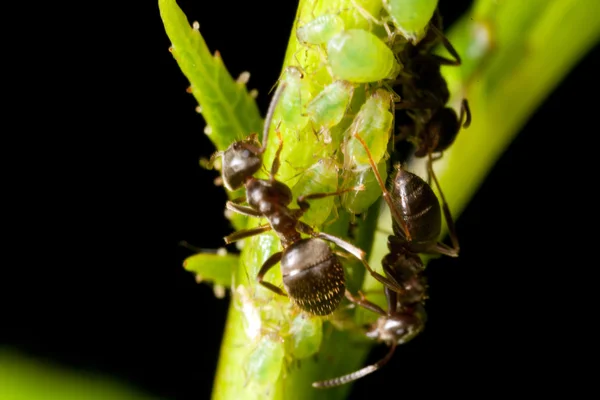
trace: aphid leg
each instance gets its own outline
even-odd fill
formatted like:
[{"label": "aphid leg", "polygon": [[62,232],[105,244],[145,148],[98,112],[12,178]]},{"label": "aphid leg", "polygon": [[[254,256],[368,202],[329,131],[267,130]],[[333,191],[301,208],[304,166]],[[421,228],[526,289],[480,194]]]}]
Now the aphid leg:
[{"label": "aphid leg", "polygon": [[324,226],[328,226],[332,224],[338,220],[339,218],[339,213],[336,206],[332,207],[333,217],[328,219],[323,225]]},{"label": "aphid leg", "polygon": [[369,162],[373,170],[373,172],[377,180],[382,191],[382,195],[387,204],[394,219],[401,227],[403,231],[406,240],[411,242],[412,238],[409,231],[405,221],[391,199],[391,195],[386,188],[368,147],[362,138],[358,134],[357,132],[352,135],[361,143],[365,150],[368,157]]},{"label": "aphid leg", "polygon": [[328,380],[313,382],[312,386],[316,388],[329,388],[343,385],[344,384],[355,381],[363,377],[376,371],[382,367],[390,360],[394,353],[397,345],[393,342],[386,356],[376,363],[363,368],[359,370],[349,374]]},{"label": "aphid leg", "polygon": [[387,314],[383,309],[376,304],[371,302],[365,298],[363,294],[359,292],[360,298],[355,297],[350,291],[346,289],[345,293],[345,297],[351,302],[371,311],[380,315],[386,316]]},{"label": "aphid leg", "polygon": [[276,126],[276,131],[279,142],[279,145],[272,163],[270,175],[270,179],[273,181],[275,180],[275,176],[277,173],[280,166],[280,156],[282,151],[283,145],[283,140],[281,136],[281,134],[279,130],[279,125],[281,124],[278,124],[277,128]]},{"label": "aphid leg", "polygon": [[384,26],[384,30],[385,28],[387,35],[388,33],[388,38],[393,38],[393,34],[388,25],[383,21],[378,20],[361,6],[357,4],[355,0],[351,0],[351,2],[354,8],[368,21],[370,25],[369,30],[373,30],[372,29],[371,23],[374,23],[380,26]]},{"label": "aphid leg", "polygon": [[444,214],[449,231],[449,235],[453,246],[450,247],[440,242],[437,243],[435,248],[437,252],[452,257],[458,257],[460,248],[456,231],[455,225],[448,206],[439,183],[433,169],[431,153],[429,154],[428,167],[429,173],[433,179],[440,195]]},{"label": "aphid leg", "polygon": [[446,49],[455,59],[451,60],[438,55],[432,54],[431,56],[437,60],[440,64],[444,65],[461,66],[461,59],[458,53],[450,42],[440,29],[437,28],[434,24],[430,24],[429,28],[439,37],[443,45]]},{"label": "aphid leg", "polygon": [[271,226],[267,224],[268,225],[261,225],[257,227],[249,229],[245,229],[239,230],[228,236],[224,238],[226,244],[228,244],[253,236],[267,232],[271,230]]},{"label": "aphid leg", "polygon": [[217,159],[217,158],[221,157],[224,153],[223,151],[218,151],[214,153],[213,153],[208,161],[203,160],[201,163],[201,166],[206,169],[209,170],[213,169],[215,163]]},{"label": "aphid leg", "polygon": [[462,101],[461,106],[459,122],[460,121],[459,127],[461,124],[463,128],[467,128],[470,126],[471,122],[471,114],[467,99],[465,97]]},{"label": "aphid leg", "polygon": [[260,269],[257,275],[256,279],[259,284],[268,289],[280,295],[287,297],[287,294],[280,288],[269,282],[263,280],[266,273],[281,260],[283,252],[279,252],[270,256],[264,263]]},{"label": "aphid leg", "polygon": [[306,224],[299,222],[298,225],[298,229],[303,233],[309,234],[314,237],[322,239],[333,243],[345,250],[361,261],[367,270],[373,277],[375,279],[381,283],[400,293],[404,293],[404,289],[394,282],[373,270],[367,262],[366,253],[361,249],[338,237],[321,232],[316,232]]},{"label": "aphid leg", "polygon": [[262,214],[254,209],[250,207],[244,206],[237,204],[232,201],[228,201],[226,204],[226,208],[229,210],[245,216],[256,217],[262,217]]}]

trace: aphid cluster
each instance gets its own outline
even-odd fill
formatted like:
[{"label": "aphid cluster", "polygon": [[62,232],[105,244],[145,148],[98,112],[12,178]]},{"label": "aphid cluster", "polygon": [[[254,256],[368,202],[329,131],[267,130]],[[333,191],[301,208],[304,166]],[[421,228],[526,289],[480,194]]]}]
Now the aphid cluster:
[{"label": "aphid cluster", "polygon": [[[342,186],[364,185],[367,190],[343,193],[341,204],[350,213],[363,214],[382,193],[393,217],[393,235],[388,238],[388,253],[381,262],[388,282],[381,280],[387,301],[386,310],[365,298],[346,291],[347,299],[380,315],[379,319],[365,331],[365,336],[390,345],[389,354],[379,362],[344,376],[316,383],[312,386],[321,388],[337,386],[360,378],[378,369],[390,359],[397,345],[405,343],[415,337],[423,329],[426,318],[424,303],[427,297],[425,279],[422,274],[424,267],[419,254],[439,254],[458,257],[459,247],[451,214],[433,170],[433,161],[452,145],[461,127],[469,127],[471,118],[467,101],[463,100],[460,115],[446,105],[451,95],[441,71],[443,65],[460,65],[461,58],[442,32],[442,22],[436,0],[384,0],[379,10],[375,6],[368,10],[352,2],[359,13],[386,33],[379,36],[370,31],[350,27],[338,14],[323,14],[298,26],[296,33],[298,40],[308,46],[316,46],[333,81],[307,103],[306,114],[315,131],[327,143],[340,143],[342,155]],[[442,207],[430,184],[397,164],[386,189],[388,151],[401,141],[414,144],[414,157],[427,157],[428,181],[433,180],[441,197]],[[450,231],[451,247],[438,241],[442,228],[442,212]],[[437,45],[443,45],[453,58],[449,60],[432,52]],[[390,145],[389,140],[392,132],[394,139]],[[351,120],[343,125],[343,118]]]},{"label": "aphid cluster", "polygon": [[[426,318],[424,306],[427,289],[420,254],[440,254],[457,257],[459,250],[451,215],[433,171],[432,160],[452,144],[461,126],[468,126],[471,117],[465,100],[459,117],[447,104],[450,96],[440,65],[460,65],[460,58],[443,34],[436,0],[349,0],[350,7],[335,13],[317,9],[297,21],[296,35],[301,47],[293,57],[299,63],[284,70],[268,110],[261,141],[255,133],[234,142],[225,151],[214,153],[209,165],[221,157],[222,181],[229,191],[244,189],[246,195],[226,203],[230,212],[266,221],[265,224],[237,231],[225,238],[226,244],[270,232],[276,233],[280,248],[263,261],[255,276],[258,283],[275,294],[286,297],[308,316],[328,316],[336,311],[344,298],[379,315],[379,319],[365,331],[365,336],[390,345],[389,354],[378,363],[341,377],[314,383],[314,387],[332,387],[355,380],[378,369],[390,359],[397,345],[405,343],[422,331]],[[343,209],[353,215],[364,214],[382,195],[393,216],[393,233],[388,240],[389,252],[381,262],[385,276],[371,269],[364,251],[344,239],[316,229],[329,221],[338,196]],[[329,243],[336,245],[359,260],[374,279],[381,283],[387,302],[385,309],[361,295],[355,295],[346,288],[345,270]],[[415,157],[429,157],[428,172],[441,196],[442,207],[429,183],[396,164],[386,187],[389,157],[397,141],[408,141],[416,146]],[[306,357],[317,352],[319,337],[298,345],[297,357]],[[263,359],[260,351],[284,353],[274,334],[268,333],[269,342],[259,349],[255,359]],[[442,228],[442,212],[450,230],[452,248],[438,241]],[[263,382],[266,387],[279,368],[275,363],[267,368],[253,361],[253,369],[270,372]],[[284,288],[264,278],[278,263]],[[437,43],[443,44],[456,59],[448,60],[431,53]],[[270,168],[265,177],[262,171],[265,161],[270,159]],[[275,145],[271,131],[276,132],[279,143]],[[310,207],[309,201],[319,202],[318,206]]]}]

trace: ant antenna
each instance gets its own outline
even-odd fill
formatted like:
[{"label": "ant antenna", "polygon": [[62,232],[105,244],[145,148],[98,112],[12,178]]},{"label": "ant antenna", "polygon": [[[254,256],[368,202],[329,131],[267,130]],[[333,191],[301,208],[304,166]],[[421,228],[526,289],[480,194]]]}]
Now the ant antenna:
[{"label": "ant antenna", "polygon": [[396,348],[397,344],[396,342],[393,342],[387,355],[382,359],[376,363],[372,365],[367,366],[359,370],[349,374],[328,380],[315,382],[311,385],[315,388],[329,388],[343,385],[343,384],[355,381],[363,377],[376,371],[385,365],[391,358]]},{"label": "ant antenna", "polygon": [[276,106],[287,83],[283,83],[279,85],[270,103],[266,116],[263,131],[262,146],[259,153],[263,153],[266,149],[267,144],[268,140],[269,129],[272,122],[273,117]]}]

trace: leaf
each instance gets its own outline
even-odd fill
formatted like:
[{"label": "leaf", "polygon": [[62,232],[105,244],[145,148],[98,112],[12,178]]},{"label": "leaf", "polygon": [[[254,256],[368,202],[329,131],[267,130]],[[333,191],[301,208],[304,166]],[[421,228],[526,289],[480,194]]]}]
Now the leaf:
[{"label": "leaf", "polygon": [[231,287],[232,281],[236,268],[239,263],[239,255],[233,254],[203,253],[198,253],[185,259],[183,265],[186,270],[195,273],[198,281],[207,282],[229,288]]},{"label": "leaf", "polygon": [[156,400],[156,398],[115,381],[98,376],[67,369],[33,359],[6,349],[0,349],[0,399],[5,400],[79,400],[83,399],[90,400]]},{"label": "leaf", "polygon": [[199,30],[191,28],[185,15],[174,0],[159,0],[160,13],[167,34],[172,43],[171,51],[180,68],[191,84],[191,91],[201,107],[202,113],[208,125],[208,136],[219,150],[225,150],[234,140],[242,138],[253,132],[261,132],[263,123],[256,102],[249,94],[244,83],[239,83],[234,80],[226,69],[218,51],[212,56]]}]

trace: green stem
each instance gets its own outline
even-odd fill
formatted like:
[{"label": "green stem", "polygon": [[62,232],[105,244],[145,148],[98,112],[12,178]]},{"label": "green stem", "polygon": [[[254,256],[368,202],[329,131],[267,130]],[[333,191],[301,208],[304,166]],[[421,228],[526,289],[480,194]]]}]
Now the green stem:
[{"label": "green stem", "polygon": [[[450,104],[455,107],[463,97],[468,97],[473,117],[472,126],[461,132],[452,147],[436,165],[436,171],[446,197],[455,218],[461,213],[491,168],[532,112],[567,73],[598,40],[600,35],[600,22],[597,18],[600,6],[596,0],[533,0],[526,2],[519,0],[480,0],[451,30],[449,38],[463,57],[463,67],[444,69],[453,97]],[[266,352],[260,372],[267,375],[275,370],[274,383],[256,387],[246,377],[249,349],[270,335],[268,325],[263,337],[248,339],[248,316],[233,299],[230,307],[213,394],[214,399],[340,399],[347,395],[350,385],[330,390],[313,390],[310,382],[342,374],[361,368],[370,346],[357,345],[351,332],[333,329],[332,324],[325,324],[321,348],[317,358],[303,359],[300,365],[281,361],[281,351]],[[265,292],[257,289],[253,278],[268,255],[280,249],[276,236],[264,234],[246,241],[232,289],[234,293],[238,287],[247,288],[264,308],[286,307],[288,301],[265,296]],[[297,15],[318,15],[322,10],[341,11],[347,27],[369,29],[360,18],[354,19],[350,10],[355,2],[365,8],[376,11],[382,4],[375,0],[321,0],[301,0]],[[288,184],[298,172],[294,168],[304,168],[314,161],[309,160],[305,149],[315,145],[307,134],[300,140],[284,132],[284,159],[291,159],[290,165],[283,163],[278,177]],[[370,264],[377,268],[385,251],[385,233],[374,233],[373,225],[377,213],[371,212],[368,219],[358,229],[359,245],[366,250],[371,249]],[[328,79],[318,67],[320,60],[315,56],[301,60],[301,67],[316,72],[310,77],[322,86]],[[293,64],[300,46],[296,40],[294,23],[283,68]],[[327,230],[338,235],[347,231],[348,215],[340,211],[340,219]],[[270,165],[277,145],[277,137],[271,134],[264,164]],[[389,213],[383,212],[379,219],[381,226],[389,231],[390,220]],[[276,268],[266,276],[270,281],[281,282],[281,274]],[[381,287],[367,276],[363,289]],[[415,160],[410,166],[417,172],[423,166]],[[186,74],[194,75],[193,62],[189,62]],[[184,60],[187,55],[182,52],[178,60]],[[231,141],[223,139],[220,148]],[[277,378],[282,365],[287,366]],[[276,337],[273,342],[277,349]]]}]

